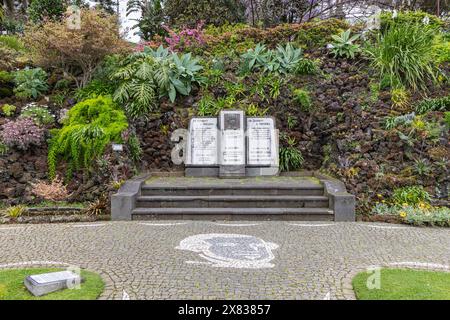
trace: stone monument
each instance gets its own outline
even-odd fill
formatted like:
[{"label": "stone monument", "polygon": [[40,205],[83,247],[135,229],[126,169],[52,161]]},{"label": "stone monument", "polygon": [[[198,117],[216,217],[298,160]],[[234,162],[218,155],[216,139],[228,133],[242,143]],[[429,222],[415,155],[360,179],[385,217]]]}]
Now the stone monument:
[{"label": "stone monument", "polygon": [[[228,178],[236,178],[250,176],[258,176],[277,175],[279,171],[278,152],[278,132],[275,128],[275,120],[270,117],[246,117],[243,110],[225,110],[220,112],[218,118],[212,117],[195,117],[190,120],[188,133],[183,136],[186,144],[184,148],[176,147],[176,155],[181,150],[186,154],[182,157],[176,156],[179,165],[181,157],[185,160],[185,176],[206,176]],[[172,141],[179,141],[181,134],[177,133]]]}]

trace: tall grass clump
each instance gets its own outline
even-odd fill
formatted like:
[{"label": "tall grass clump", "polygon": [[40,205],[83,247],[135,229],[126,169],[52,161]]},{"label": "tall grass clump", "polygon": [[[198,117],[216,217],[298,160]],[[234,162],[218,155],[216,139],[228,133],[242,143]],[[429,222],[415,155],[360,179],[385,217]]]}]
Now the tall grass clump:
[{"label": "tall grass clump", "polygon": [[433,41],[435,33],[434,29],[418,23],[394,24],[393,22],[385,31],[378,34],[373,44],[368,46],[367,52],[372,62],[372,66],[379,72],[381,79],[387,80],[391,87],[404,87],[414,90],[426,90],[426,85],[427,81],[436,81],[439,70],[434,58],[433,47]]}]

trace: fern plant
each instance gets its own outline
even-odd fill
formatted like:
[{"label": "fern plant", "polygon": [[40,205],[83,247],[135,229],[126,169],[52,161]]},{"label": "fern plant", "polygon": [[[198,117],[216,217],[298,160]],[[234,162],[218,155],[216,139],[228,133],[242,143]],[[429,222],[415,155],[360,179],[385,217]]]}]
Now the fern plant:
[{"label": "fern plant", "polygon": [[56,177],[56,167],[59,160],[63,159],[70,165],[67,174],[70,177],[73,171],[82,168],[89,168],[94,159],[103,154],[106,146],[112,142],[122,142],[121,134],[128,126],[125,114],[115,105],[110,97],[105,97],[99,96],[99,97],[83,101],[74,106],[69,112],[68,117],[61,129],[52,130],[52,137],[49,143],[48,162],[50,178]]}]

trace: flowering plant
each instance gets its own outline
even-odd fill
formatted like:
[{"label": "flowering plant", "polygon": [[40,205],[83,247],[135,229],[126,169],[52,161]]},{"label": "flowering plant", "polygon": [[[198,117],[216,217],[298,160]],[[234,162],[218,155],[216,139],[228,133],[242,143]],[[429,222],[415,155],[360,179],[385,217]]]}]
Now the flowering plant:
[{"label": "flowering plant", "polygon": [[28,118],[22,118],[15,121],[7,121],[1,128],[0,137],[5,145],[9,147],[15,147],[21,150],[26,150],[33,145],[39,146],[44,140],[45,130],[36,125],[32,119]]},{"label": "flowering plant", "polygon": [[47,106],[39,106],[34,102],[28,104],[22,109],[20,117],[23,118],[30,118],[38,125],[46,125],[54,123],[55,119],[54,120],[55,116],[48,110]]},{"label": "flowering plant", "polygon": [[167,25],[162,27],[168,32],[169,36],[165,38],[165,42],[166,41],[171,51],[182,51],[186,48],[195,45],[202,45],[205,43],[203,26],[205,22],[201,21],[193,28],[184,27],[181,31],[177,32],[171,29]]}]

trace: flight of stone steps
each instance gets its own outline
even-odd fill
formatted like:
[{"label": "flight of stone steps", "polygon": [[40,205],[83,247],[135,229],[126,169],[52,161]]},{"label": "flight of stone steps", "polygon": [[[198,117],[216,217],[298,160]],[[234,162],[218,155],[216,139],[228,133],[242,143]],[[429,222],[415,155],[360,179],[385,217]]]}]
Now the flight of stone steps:
[{"label": "flight of stone steps", "polygon": [[[113,220],[149,220],[153,219],[168,220],[301,220],[321,221],[326,220],[344,220],[335,218],[336,198],[330,191],[334,186],[327,185],[325,180],[312,177],[282,177],[264,177],[240,179],[199,178],[187,177],[152,177],[134,185],[134,195],[132,199],[128,199],[122,209],[117,209],[119,201],[114,202],[114,198],[118,199],[122,191],[123,196],[130,195],[131,189],[125,188],[113,197],[112,209]],[[352,200],[354,215],[354,196],[340,190],[340,195]],[[122,211],[130,211],[125,219]]]}]

